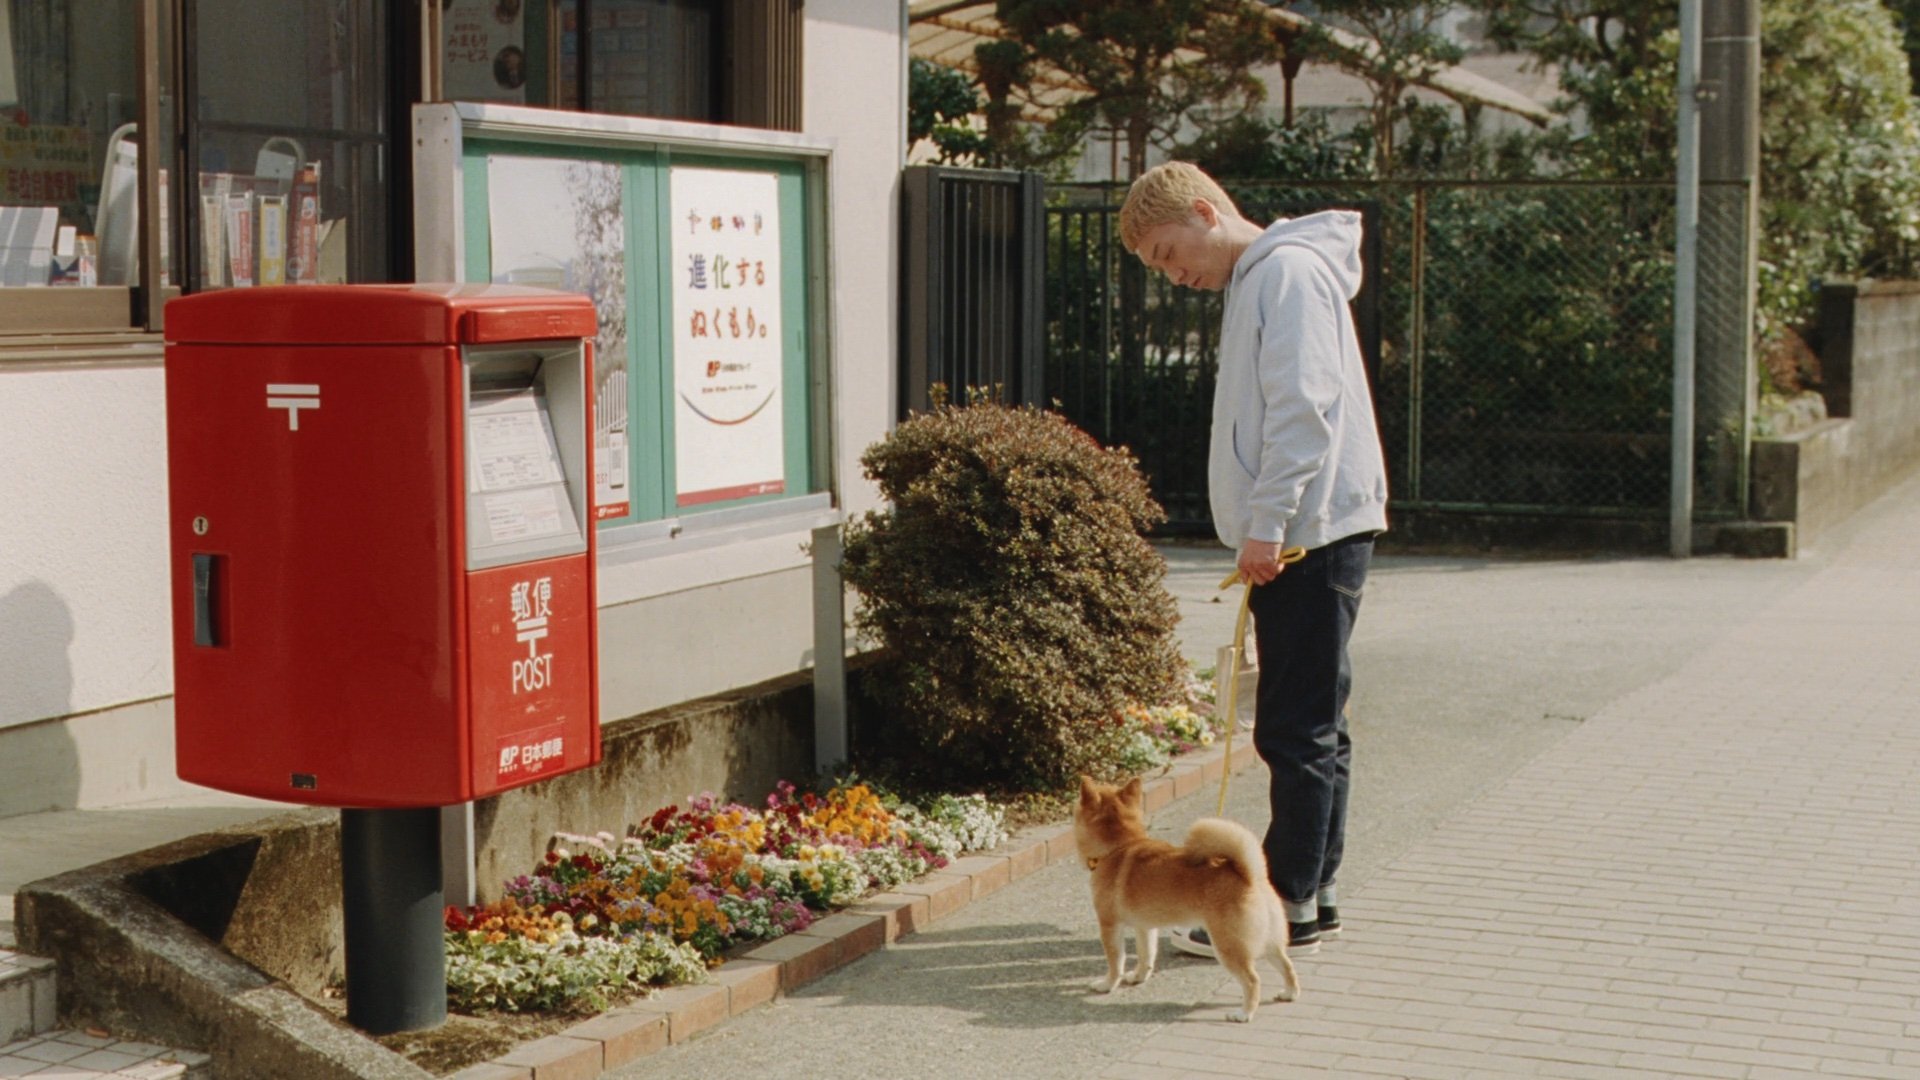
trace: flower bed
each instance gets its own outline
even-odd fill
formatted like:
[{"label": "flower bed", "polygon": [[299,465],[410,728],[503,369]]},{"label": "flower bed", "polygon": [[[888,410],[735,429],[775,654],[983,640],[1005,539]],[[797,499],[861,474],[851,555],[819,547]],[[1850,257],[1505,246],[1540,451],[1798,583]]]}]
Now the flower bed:
[{"label": "flower bed", "polygon": [[595,1011],[617,996],[649,986],[695,981],[735,945],[774,938],[807,927],[821,913],[849,905],[868,893],[914,879],[964,851],[989,849],[1005,839],[1004,811],[979,796],[940,796],[923,808],[883,798],[863,783],[842,784],[821,797],[782,783],[759,810],[705,796],[657,811],[628,836],[558,834],[543,866],[510,882],[500,902],[446,912],[450,1003],[459,1011]]},{"label": "flower bed", "polygon": [[[507,883],[503,899],[485,906],[446,909],[449,1001],[462,1012],[596,1012],[616,998],[654,986],[698,981],[733,948],[803,930],[822,915],[941,867],[960,853],[991,849],[1006,839],[1006,810],[979,796],[940,795],[920,807],[885,796],[854,780],[816,796],[783,781],[758,809],[706,795],[655,812],[626,836],[557,833],[542,866]],[[1126,748],[1116,766],[1123,773],[1141,773],[1213,741],[1220,726],[1209,714],[1209,685],[1192,678],[1186,704],[1129,707],[1116,719],[1126,733]]]}]

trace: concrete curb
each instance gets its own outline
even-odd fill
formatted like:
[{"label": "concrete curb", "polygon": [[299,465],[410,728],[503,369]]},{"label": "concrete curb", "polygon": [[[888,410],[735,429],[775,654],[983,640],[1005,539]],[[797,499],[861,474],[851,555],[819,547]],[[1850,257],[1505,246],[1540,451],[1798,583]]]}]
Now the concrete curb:
[{"label": "concrete curb", "polygon": [[248,839],[232,831],[202,835],[117,860],[29,884],[19,892],[21,944],[27,951],[56,957],[63,1016],[77,1008],[103,1027],[158,1045],[202,1047],[210,1054],[215,1075],[275,1080],[430,1080],[427,1071],[334,1019],[290,987],[264,974],[141,894],[130,880],[151,867],[230,848]]},{"label": "concrete curb", "polygon": [[[927,926],[1008,885],[1057,862],[1078,859],[1071,825],[1027,829],[993,851],[957,858],[945,868],[823,918],[806,930],[765,943],[725,962],[707,983],[666,988],[649,998],[610,1011],[451,1075],[447,1080],[594,1080],[602,1073],[710,1031]],[[1149,813],[1221,779],[1227,762],[1223,747],[1216,747],[1181,757],[1144,782],[1144,803]],[[1236,772],[1259,761],[1249,739],[1240,733],[1234,740],[1232,768]]]}]

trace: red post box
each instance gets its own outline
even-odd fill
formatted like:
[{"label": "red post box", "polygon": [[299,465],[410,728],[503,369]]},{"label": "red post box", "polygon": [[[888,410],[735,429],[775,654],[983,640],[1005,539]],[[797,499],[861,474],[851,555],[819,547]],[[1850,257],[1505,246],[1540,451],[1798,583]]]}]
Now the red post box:
[{"label": "red post box", "polygon": [[168,304],[166,366],[178,775],[219,790],[297,803],[378,809],[452,805],[591,765],[599,760],[595,552],[592,506],[592,302],[580,296],[520,287],[421,285],[248,288],[195,295]]}]

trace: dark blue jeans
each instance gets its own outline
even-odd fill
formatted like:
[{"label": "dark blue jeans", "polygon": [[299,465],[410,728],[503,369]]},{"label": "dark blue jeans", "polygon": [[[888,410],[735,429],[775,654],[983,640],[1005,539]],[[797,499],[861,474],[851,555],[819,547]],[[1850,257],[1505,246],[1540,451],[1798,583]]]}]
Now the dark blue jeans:
[{"label": "dark blue jeans", "polygon": [[1297,905],[1314,901],[1320,889],[1332,885],[1342,858],[1350,776],[1351,744],[1345,711],[1351,684],[1348,642],[1356,620],[1373,548],[1372,534],[1360,534],[1314,549],[1266,585],[1254,587],[1249,602],[1254,622],[1259,669],[1253,744],[1270,769],[1271,823],[1263,841],[1270,879],[1281,898]]}]

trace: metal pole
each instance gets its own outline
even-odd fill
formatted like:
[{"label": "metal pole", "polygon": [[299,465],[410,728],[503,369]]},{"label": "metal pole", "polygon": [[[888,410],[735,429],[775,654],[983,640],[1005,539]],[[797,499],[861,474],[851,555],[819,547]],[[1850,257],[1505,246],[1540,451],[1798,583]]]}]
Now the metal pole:
[{"label": "metal pole", "polygon": [[396,810],[342,809],[340,837],[348,1023],[374,1035],[431,1028],[445,1022],[447,1002],[439,807]]},{"label": "metal pole", "polygon": [[1697,96],[1701,53],[1701,12],[1699,0],[1681,0],[1678,88],[1678,149],[1676,220],[1670,514],[1670,554],[1677,559],[1690,556],[1692,548],[1694,397],[1699,174],[1700,108]]},{"label": "metal pole", "polygon": [[1425,287],[1427,212],[1427,187],[1416,183],[1413,193],[1413,211],[1410,272],[1412,291],[1411,325],[1409,329],[1409,424],[1407,478],[1409,500],[1417,502],[1422,498],[1422,419],[1424,408]]}]

